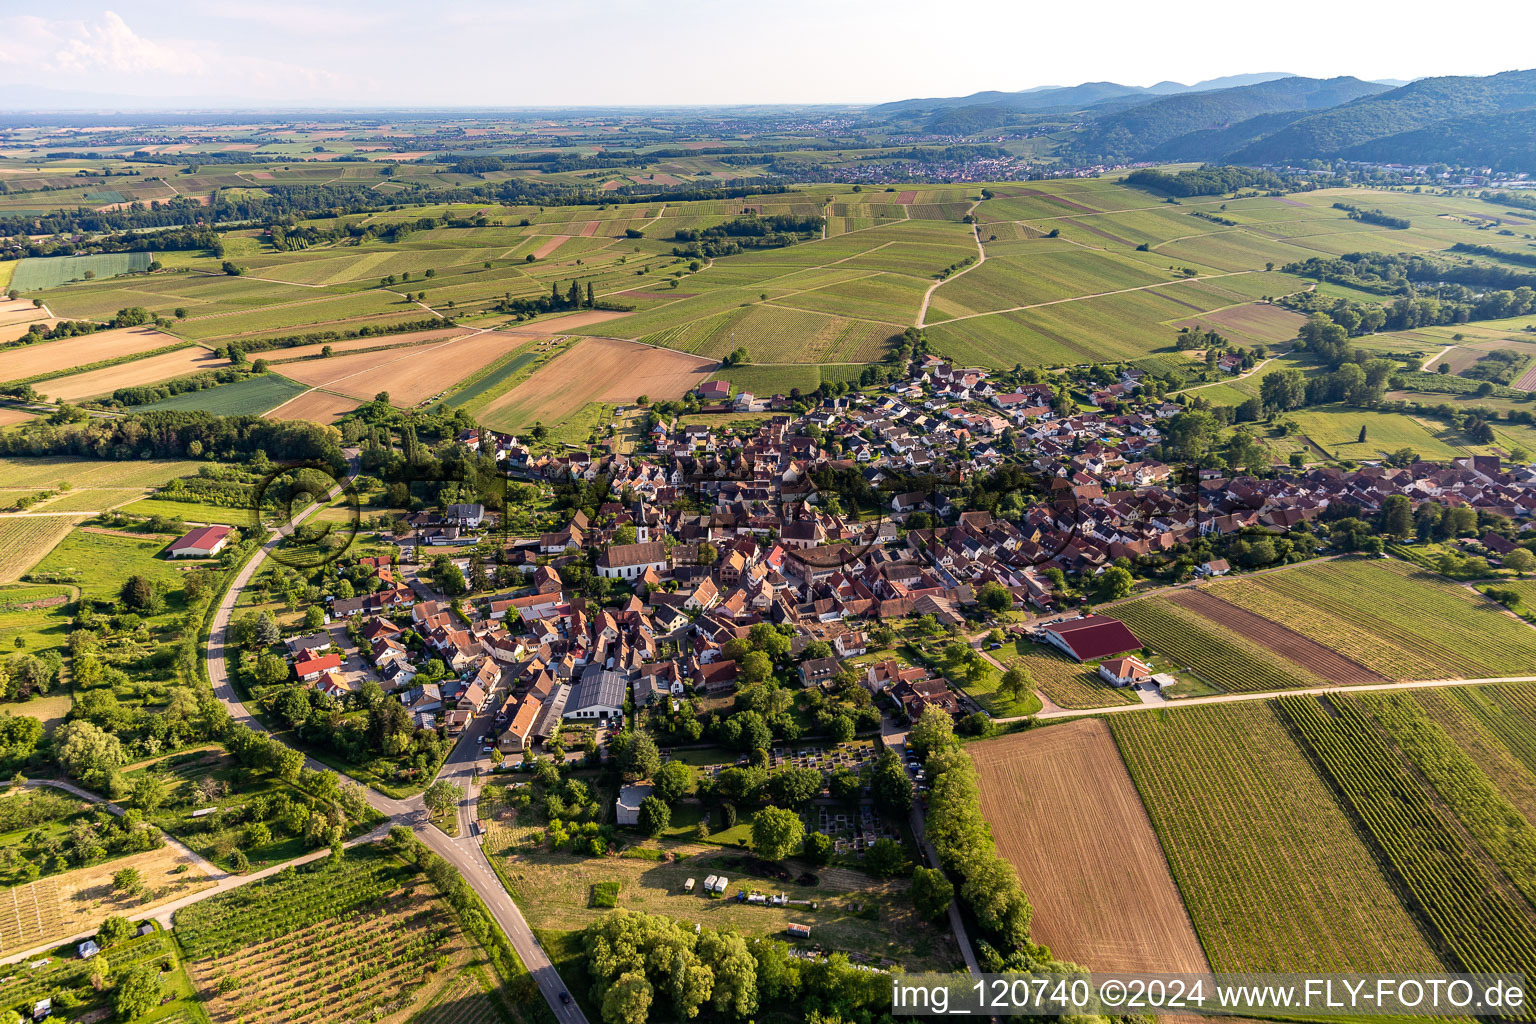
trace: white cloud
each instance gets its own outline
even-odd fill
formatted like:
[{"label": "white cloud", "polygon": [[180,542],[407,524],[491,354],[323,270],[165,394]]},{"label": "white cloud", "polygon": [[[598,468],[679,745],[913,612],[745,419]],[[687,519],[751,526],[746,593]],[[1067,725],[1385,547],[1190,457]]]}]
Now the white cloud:
[{"label": "white cloud", "polygon": [[206,68],[198,52],[156,42],[136,34],[116,12],[107,10],[94,22],[81,21],[52,23],[51,32],[59,41],[48,59],[54,70],[63,73],[109,72],[126,74],[155,73],[178,75],[197,75],[205,72]]}]

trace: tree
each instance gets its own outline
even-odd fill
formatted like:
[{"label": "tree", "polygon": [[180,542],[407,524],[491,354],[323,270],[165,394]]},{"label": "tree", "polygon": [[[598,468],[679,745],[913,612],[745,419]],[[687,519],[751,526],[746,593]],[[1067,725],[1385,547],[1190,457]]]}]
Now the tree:
[{"label": "tree", "polygon": [[1367,438],[1367,428],[1363,423],[1358,433],[1357,443],[1365,443]]},{"label": "tree", "polygon": [[131,896],[137,896],[143,891],[144,885],[142,876],[138,868],[126,867],[115,872],[113,876],[112,888],[115,893]]},{"label": "tree", "polygon": [[282,656],[270,651],[265,651],[258,657],[255,667],[255,674],[257,682],[263,685],[272,686],[282,683],[289,677],[290,672],[288,664]]},{"label": "tree", "polygon": [[739,669],[741,677],[747,684],[760,683],[768,679],[772,673],[772,662],[768,655],[760,651],[750,651],[739,661]]},{"label": "tree", "polygon": [[909,731],[907,743],[919,756],[925,757],[934,751],[952,746],[955,742],[953,722],[949,714],[939,707],[930,705],[926,707]]},{"label": "tree", "polygon": [[1024,699],[1025,694],[1032,692],[1034,688],[1034,684],[1029,674],[1021,664],[1015,663],[1008,668],[1003,674],[999,686],[999,693],[1008,696],[1016,701]]},{"label": "tree", "polygon": [[1131,573],[1122,567],[1112,565],[1104,570],[1099,577],[1097,589],[1099,600],[1104,601],[1116,600],[1129,595],[1134,585],[1134,579]]},{"label": "tree", "polygon": [[752,824],[752,848],[759,856],[769,860],[781,860],[793,853],[803,840],[804,826],[799,814],[777,807],[767,807],[757,811]]},{"label": "tree", "polygon": [[653,837],[660,835],[670,824],[671,810],[667,803],[653,794],[642,800],[638,813],[638,827],[646,834]]},{"label": "tree", "polygon": [[1523,576],[1536,568],[1536,556],[1526,548],[1517,548],[1503,557],[1502,562],[1503,566],[1514,571]]},{"label": "tree", "polygon": [[914,869],[911,890],[915,908],[922,917],[931,921],[937,921],[946,915],[954,893],[953,886],[942,870],[919,866]]},{"label": "tree", "polygon": [[114,772],[127,762],[120,739],[88,721],[76,720],[65,724],[56,735],[56,756],[59,762],[71,776],[84,780],[93,785],[103,786]]},{"label": "tree", "polygon": [[1414,524],[1411,503],[1407,495],[1395,494],[1388,497],[1383,503],[1381,515],[1381,529],[1384,534],[1398,538],[1406,538],[1414,533]]},{"label": "tree", "polygon": [[161,998],[161,983],[158,963],[141,963],[133,966],[118,983],[113,995],[113,1008],[118,1020],[130,1021],[136,1019],[158,1006]]},{"label": "tree", "polygon": [[662,765],[652,778],[658,796],[668,804],[674,803],[687,793],[693,784],[694,770],[684,762],[674,760]]},{"label": "tree", "polygon": [[806,858],[817,864],[825,864],[830,862],[833,851],[833,843],[831,837],[821,832],[813,832],[805,837],[803,853]]},{"label": "tree", "polygon": [[434,817],[440,816],[457,806],[464,796],[463,788],[444,779],[437,779],[423,794],[423,801]]},{"label": "tree", "polygon": [[653,988],[641,970],[635,970],[620,975],[607,990],[602,1000],[602,1017],[605,1024],[646,1024],[653,995]]},{"label": "tree", "polygon": [[169,796],[169,786],[164,777],[158,774],[146,772],[135,782],[132,797],[133,805],[148,814],[152,814],[164,805]]},{"label": "tree", "polygon": [[304,621],[304,629],[311,631],[318,630],[324,625],[325,615],[324,610],[318,605],[311,605],[306,609]]},{"label": "tree", "polygon": [[126,578],[120,588],[119,597],[126,607],[142,610],[151,608],[155,601],[155,591],[152,581],[146,576],[135,574]]},{"label": "tree", "polygon": [[884,813],[892,815],[899,814],[905,815],[910,810],[913,796],[913,784],[895,751],[884,749],[876,761],[871,780],[871,790],[877,807]]},{"label": "tree", "polygon": [[431,574],[435,584],[441,592],[450,597],[461,596],[467,592],[467,586],[462,571],[445,555],[439,555],[432,561]]},{"label": "tree", "polygon": [[660,754],[654,739],[648,732],[635,731],[628,733],[628,742],[619,754],[618,761],[620,769],[627,777],[635,779],[651,779],[659,772],[661,765]]},{"label": "tree", "polygon": [[103,922],[98,931],[96,938],[99,945],[104,948],[109,947],[119,942],[124,941],[131,937],[134,929],[128,919],[120,915],[110,915]]},{"label": "tree", "polygon": [[1013,601],[1012,596],[1006,588],[996,581],[989,581],[981,585],[976,595],[979,603],[988,610],[997,613],[1009,610],[1012,606]]},{"label": "tree", "polygon": [[864,854],[863,867],[869,873],[878,877],[889,877],[898,871],[905,860],[901,847],[893,840],[888,837],[882,837],[869,847]]}]

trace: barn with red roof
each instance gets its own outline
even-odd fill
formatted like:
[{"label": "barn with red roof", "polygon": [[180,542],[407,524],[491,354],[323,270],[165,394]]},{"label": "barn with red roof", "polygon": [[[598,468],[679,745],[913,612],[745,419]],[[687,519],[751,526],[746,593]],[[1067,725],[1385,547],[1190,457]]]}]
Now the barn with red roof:
[{"label": "barn with red roof", "polygon": [[1105,616],[1089,615],[1076,619],[1052,623],[1042,627],[1045,639],[1080,662],[1099,660],[1139,649],[1144,645],[1122,621]]}]

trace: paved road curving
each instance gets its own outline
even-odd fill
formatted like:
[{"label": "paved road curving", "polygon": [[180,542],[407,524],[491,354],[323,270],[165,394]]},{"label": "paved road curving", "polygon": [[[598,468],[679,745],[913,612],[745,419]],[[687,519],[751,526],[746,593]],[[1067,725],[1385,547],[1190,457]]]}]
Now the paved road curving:
[{"label": "paved road curving", "polygon": [[[460,809],[462,838],[452,839],[432,825],[420,795],[403,800],[390,797],[341,774],[342,780],[359,784],[370,805],[390,820],[362,841],[383,837],[392,825],[403,824],[415,830],[423,843],[454,866],[479,895],[536,982],[560,1024],[587,1024],[587,1019],[573,998],[568,1004],[560,1001],[567,988],[521,913],[493,871],[477,837],[469,837],[468,795],[480,741],[481,723],[475,723],[461,736],[439,775],[465,787],[465,804]],[[216,697],[224,704],[233,719],[257,730],[265,730],[259,720],[241,703],[228,674],[226,634],[239,596],[277,545],[298,525],[327,503],[319,501],[277,530],[238,572],[216,610],[206,652],[207,671]],[[307,755],[306,766],[316,770],[335,770]],[[352,480],[358,472],[357,454],[349,452]],[[168,907],[167,919],[184,903]],[[327,497],[334,498],[344,485],[337,485]]]}]

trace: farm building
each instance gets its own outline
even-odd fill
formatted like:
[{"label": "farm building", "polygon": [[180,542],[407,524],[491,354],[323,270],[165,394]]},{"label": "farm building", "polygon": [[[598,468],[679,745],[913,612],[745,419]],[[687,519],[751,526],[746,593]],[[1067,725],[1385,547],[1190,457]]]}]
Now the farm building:
[{"label": "farm building", "polygon": [[168,549],[168,557],[212,557],[225,547],[232,531],[231,526],[202,526],[191,531],[172,543]]},{"label": "farm building", "polygon": [[811,929],[809,925],[797,923],[790,923],[786,929],[788,935],[795,938],[809,938],[811,935]]},{"label": "farm building", "polygon": [[715,380],[706,382],[698,387],[697,392],[700,398],[707,401],[728,399],[730,391],[729,383],[721,380]]},{"label": "farm building", "polygon": [[620,825],[637,825],[640,806],[643,801],[654,793],[654,787],[649,784],[634,784],[622,788],[616,803],[616,823]]},{"label": "farm building", "polygon": [[1081,662],[1105,658],[1141,649],[1143,644],[1122,621],[1104,616],[1090,615],[1073,620],[1060,621],[1046,625],[1042,631],[1047,641]]},{"label": "farm building", "polygon": [[584,671],[580,682],[575,686],[563,712],[563,717],[569,719],[617,719],[621,717],[627,688],[624,676],[615,672],[604,670],[596,666],[588,666]]},{"label": "farm building", "polygon": [[597,559],[596,568],[599,575],[610,579],[633,579],[645,575],[647,570],[653,569],[659,572],[667,568],[667,554],[662,542],[646,542],[623,545],[612,545]]},{"label": "farm building", "polygon": [[1146,681],[1151,677],[1150,669],[1138,659],[1133,657],[1125,657],[1107,660],[1100,665],[1098,673],[1106,682],[1113,686],[1121,686],[1136,685]]}]

